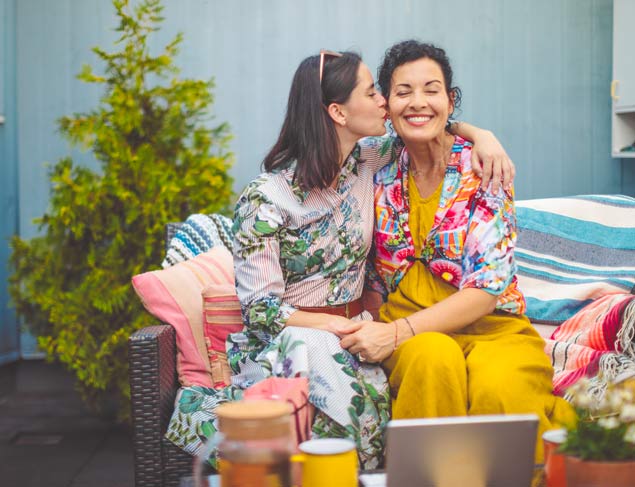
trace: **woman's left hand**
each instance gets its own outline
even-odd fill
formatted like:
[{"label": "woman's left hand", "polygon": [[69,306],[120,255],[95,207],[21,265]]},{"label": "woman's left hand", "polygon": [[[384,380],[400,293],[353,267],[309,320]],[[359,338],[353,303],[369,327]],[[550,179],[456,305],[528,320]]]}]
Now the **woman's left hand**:
[{"label": "woman's left hand", "polygon": [[383,361],[391,355],[394,350],[395,336],[395,328],[389,324],[371,321],[363,321],[358,323],[362,324],[361,329],[342,338],[340,342],[342,348],[346,349],[353,354],[358,354],[363,362],[377,363]]},{"label": "woman's left hand", "polygon": [[505,150],[499,141],[491,131],[480,129],[474,137],[474,145],[472,153],[472,163],[475,173],[482,178],[481,188],[485,190],[491,181],[492,185],[493,194],[497,193],[501,184],[505,190],[510,189],[515,175],[515,167]]}]

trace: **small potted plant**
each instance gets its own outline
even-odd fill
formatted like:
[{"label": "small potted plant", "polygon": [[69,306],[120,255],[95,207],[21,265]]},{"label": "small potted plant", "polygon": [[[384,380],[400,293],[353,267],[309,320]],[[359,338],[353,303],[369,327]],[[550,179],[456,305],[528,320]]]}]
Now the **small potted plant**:
[{"label": "small potted plant", "polygon": [[572,405],[576,408],[578,419],[577,425],[568,427],[566,440],[560,449],[566,456],[567,486],[612,487],[635,487],[635,377],[620,382],[609,384],[599,400],[590,394],[591,384],[590,379],[582,379],[569,390]]}]

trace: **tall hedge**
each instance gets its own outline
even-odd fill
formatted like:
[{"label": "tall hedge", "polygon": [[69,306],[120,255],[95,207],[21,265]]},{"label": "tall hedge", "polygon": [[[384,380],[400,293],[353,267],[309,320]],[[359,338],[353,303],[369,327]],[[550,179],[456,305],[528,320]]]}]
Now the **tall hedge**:
[{"label": "tall hedge", "polygon": [[100,84],[104,91],[97,106],[92,111],[61,117],[58,130],[71,144],[91,151],[100,165],[97,171],[78,165],[68,156],[57,162],[50,172],[51,192],[49,208],[43,216],[35,220],[40,229],[39,236],[27,241],[16,236],[12,241],[10,292],[18,313],[31,331],[37,335],[39,345],[51,360],[58,360],[76,375],[78,386],[88,404],[99,409],[115,400],[119,418],[124,420],[129,414],[126,341],[132,332],[151,323],[151,317],[145,312],[130,285],[131,276],[157,267],[163,256],[163,229],[166,222],[182,220],[194,212],[225,212],[232,198],[229,170],[233,157],[227,147],[229,134],[227,124],[214,124],[211,114],[213,80],[181,79],[173,61],[183,37],[178,35],[155,56],[150,52],[149,39],[162,23],[160,0],[141,0],[132,8],[126,0],[113,0],[120,36],[112,53],[95,46],[92,50],[101,62],[99,70],[84,65],[78,77],[82,82]]}]

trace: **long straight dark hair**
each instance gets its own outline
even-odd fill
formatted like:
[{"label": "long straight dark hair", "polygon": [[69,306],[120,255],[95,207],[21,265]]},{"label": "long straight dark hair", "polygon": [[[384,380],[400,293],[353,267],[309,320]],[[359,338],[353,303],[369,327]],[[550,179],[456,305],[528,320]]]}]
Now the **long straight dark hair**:
[{"label": "long straight dark hair", "polygon": [[357,76],[361,58],[357,53],[343,52],[341,57],[325,55],[322,82],[319,73],[320,56],[311,56],[302,61],[295,74],[291,86],[285,118],[277,141],[263,161],[264,168],[267,172],[286,167],[293,159],[297,161],[295,176],[296,183],[305,191],[315,188],[323,189],[329,186],[340,171],[341,150],[334,124],[326,109],[332,103],[346,103],[357,83]]}]

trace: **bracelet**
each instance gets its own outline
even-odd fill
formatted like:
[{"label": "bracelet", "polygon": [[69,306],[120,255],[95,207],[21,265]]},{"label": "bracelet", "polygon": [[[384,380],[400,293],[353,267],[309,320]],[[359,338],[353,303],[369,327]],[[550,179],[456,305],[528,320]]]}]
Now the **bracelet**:
[{"label": "bracelet", "polygon": [[395,329],[394,344],[393,351],[391,354],[395,351],[397,347],[398,335],[398,328],[396,320],[395,323]]},{"label": "bracelet", "polygon": [[412,333],[413,338],[416,334],[412,325],[408,319],[407,317],[402,318],[405,320],[411,331]]}]

